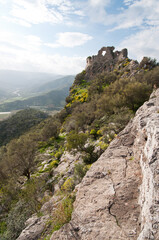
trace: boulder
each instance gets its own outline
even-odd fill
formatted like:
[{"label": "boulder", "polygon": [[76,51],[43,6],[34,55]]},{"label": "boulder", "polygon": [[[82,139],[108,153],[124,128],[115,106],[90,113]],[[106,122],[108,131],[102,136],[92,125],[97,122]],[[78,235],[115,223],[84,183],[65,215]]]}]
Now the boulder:
[{"label": "boulder", "polygon": [[38,240],[44,230],[46,226],[47,221],[49,220],[49,216],[48,215],[40,217],[39,219],[36,215],[35,213],[33,216],[26,221],[26,228],[22,231],[20,235],[17,239],[18,240]]}]

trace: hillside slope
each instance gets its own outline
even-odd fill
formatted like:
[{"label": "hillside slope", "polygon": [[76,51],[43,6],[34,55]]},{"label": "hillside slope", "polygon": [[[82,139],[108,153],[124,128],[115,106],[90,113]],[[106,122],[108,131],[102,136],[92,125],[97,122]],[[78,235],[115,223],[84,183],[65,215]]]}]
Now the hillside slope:
[{"label": "hillside slope", "polygon": [[70,87],[72,84],[74,80],[75,76],[71,75],[67,76],[66,76],[53,81],[51,81],[39,86],[40,87],[36,87],[33,92],[44,92],[42,93],[57,89],[61,89],[65,87]]},{"label": "hillside slope", "polygon": [[27,72],[11,70],[0,70],[0,82],[2,89],[6,90],[7,93],[10,93],[18,89],[23,90],[28,90],[29,88],[34,86],[35,88],[35,85],[43,84],[49,81],[51,81],[61,77],[60,75],[50,74],[46,73],[34,72]]},{"label": "hillside slope", "polygon": [[[0,238],[7,240],[18,240],[71,239],[104,239],[108,235],[108,239],[135,239],[141,231],[137,224],[143,223],[139,216],[140,208],[138,201],[139,195],[138,189],[142,181],[142,174],[139,164],[140,148],[143,152],[143,145],[147,140],[149,135],[142,137],[142,131],[146,125],[149,131],[147,120],[151,121],[151,117],[158,115],[156,95],[138,111],[134,121],[131,120],[138,108],[142,106],[144,102],[148,100],[153,90],[159,88],[159,67],[155,60],[146,57],[139,63],[128,58],[126,49],[114,52],[114,47],[107,47],[100,50],[97,55],[88,58],[86,69],[76,76],[67,98],[65,107],[57,114],[47,119],[17,139],[13,139],[0,151]],[[113,234],[107,233],[107,228]],[[102,53],[106,50],[105,56]],[[129,121],[129,125],[125,128]]]},{"label": "hillside slope", "polygon": [[58,110],[63,107],[65,103],[65,99],[68,94],[69,90],[69,86],[68,86],[58,90],[53,90],[49,92],[42,95],[37,96],[33,97],[23,100],[19,100],[11,102],[7,102],[2,104],[0,104],[0,111],[8,111],[19,110],[24,109],[30,107],[46,107],[46,109],[49,109],[54,110],[58,109]]},{"label": "hillside slope", "polygon": [[143,105],[137,112],[135,117],[110,145],[107,149],[87,173],[78,188],[74,205],[74,209],[71,222],[63,227],[52,235],[51,240],[59,239],[62,240],[66,239],[73,240],[77,239],[86,240],[90,240],[94,239],[103,240],[109,239],[114,240],[125,240],[132,239],[136,240],[153,239],[159,239],[159,222],[158,224],[159,214],[158,198],[159,192],[158,188],[159,148],[159,144],[158,140],[159,134],[159,88],[151,96],[150,100]]},{"label": "hillside slope", "polygon": [[26,132],[31,128],[34,126],[35,126],[48,117],[49,116],[45,113],[34,109],[26,109],[18,112],[12,116],[7,119],[0,122],[0,146],[6,144],[13,139],[18,137]]}]

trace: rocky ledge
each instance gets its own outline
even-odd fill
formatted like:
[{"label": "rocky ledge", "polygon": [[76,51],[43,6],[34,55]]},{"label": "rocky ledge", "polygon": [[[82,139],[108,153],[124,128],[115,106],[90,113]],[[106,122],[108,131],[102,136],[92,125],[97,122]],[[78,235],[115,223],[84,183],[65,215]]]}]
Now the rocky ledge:
[{"label": "rocky ledge", "polygon": [[147,239],[155,240],[159,239],[159,88],[152,93],[149,101],[145,103],[137,112],[135,117],[110,145],[109,147],[92,166],[83,179],[78,188],[71,221],[63,226],[60,230],[53,233],[51,240],[63,239],[76,240],[95,240],[143,240]]}]

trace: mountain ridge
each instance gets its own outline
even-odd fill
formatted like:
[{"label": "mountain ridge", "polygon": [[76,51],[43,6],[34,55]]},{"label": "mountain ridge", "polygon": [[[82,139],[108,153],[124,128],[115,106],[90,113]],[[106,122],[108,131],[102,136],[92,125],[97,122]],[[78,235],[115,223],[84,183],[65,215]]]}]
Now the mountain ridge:
[{"label": "mountain ridge", "polygon": [[40,85],[39,88],[34,89],[34,88],[31,90],[30,95],[32,91],[33,92],[35,96],[29,97],[23,100],[18,100],[8,101],[0,104],[0,111],[6,111],[21,110],[25,108],[42,106],[44,108],[49,108],[53,110],[58,110],[63,107],[65,103],[65,99],[68,94],[69,89],[71,85],[73,82],[74,76],[70,75],[71,76],[66,76],[50,82],[45,83],[44,85]]},{"label": "mountain ridge", "polygon": [[[145,163],[152,153],[146,154],[144,146],[150,147],[151,138],[158,136],[152,134],[158,130],[151,131],[155,125],[150,123],[153,117],[157,120],[158,114],[158,103],[159,67],[155,60],[146,57],[139,63],[128,58],[125,50],[120,53],[110,46],[99,51],[99,61],[96,65],[96,57],[92,64],[76,76],[67,98],[65,107],[57,114],[41,123],[29,132],[10,142],[0,151],[0,184],[1,188],[0,197],[1,204],[0,217],[3,221],[0,225],[0,235],[7,240],[13,239],[22,240],[28,239],[32,240],[57,239],[103,239],[107,236],[113,240],[120,239],[124,240],[129,239],[137,240],[137,238],[144,228],[143,219],[147,218],[148,225],[140,240],[145,236],[152,236],[156,234],[152,227],[148,230],[150,215],[144,216],[145,210],[141,211],[145,190],[141,193],[141,203],[138,202],[139,196],[139,187],[144,183],[143,189],[146,189],[147,183],[142,177],[143,175],[140,164],[149,168]],[[151,99],[147,102],[152,91],[155,91]],[[105,49],[109,54],[102,55]],[[148,205],[145,201],[146,206],[151,206],[148,199]],[[145,231],[153,233],[148,235]],[[116,57],[121,55],[123,59]],[[132,119],[136,112],[136,118]],[[140,158],[140,154],[146,157]],[[152,164],[156,161],[154,157]],[[157,146],[154,140],[155,145],[150,148]],[[155,187],[151,185],[151,190]],[[147,212],[149,207],[145,207]]]}]

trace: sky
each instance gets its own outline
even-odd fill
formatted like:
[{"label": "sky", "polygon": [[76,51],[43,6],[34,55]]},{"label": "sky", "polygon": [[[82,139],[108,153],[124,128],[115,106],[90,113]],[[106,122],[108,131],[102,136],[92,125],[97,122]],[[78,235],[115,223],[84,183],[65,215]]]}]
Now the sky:
[{"label": "sky", "polygon": [[129,58],[141,60],[144,55],[159,60],[159,0],[0,0],[0,69],[35,72],[44,72],[64,75],[75,74],[79,73],[85,68],[87,56],[96,55],[99,49],[104,46],[114,46],[117,51],[127,47]]}]

